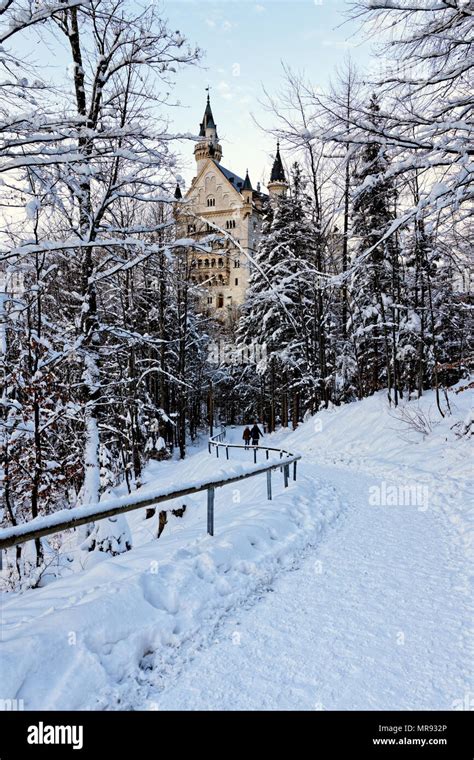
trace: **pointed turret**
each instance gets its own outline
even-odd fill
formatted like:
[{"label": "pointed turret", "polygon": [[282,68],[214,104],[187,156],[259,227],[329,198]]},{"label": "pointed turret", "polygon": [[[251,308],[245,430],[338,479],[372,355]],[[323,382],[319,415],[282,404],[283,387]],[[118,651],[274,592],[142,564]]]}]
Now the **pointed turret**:
[{"label": "pointed turret", "polygon": [[244,184],[243,185],[242,190],[252,190],[252,187],[251,182],[249,177],[248,168],[246,171],[246,175],[244,180]]},{"label": "pointed turret", "polygon": [[247,168],[244,182],[242,188],[241,193],[244,199],[245,203],[251,203],[252,199],[253,191],[252,185],[249,176],[248,170]]},{"label": "pointed turret", "polygon": [[277,142],[277,148],[272,168],[270,180],[268,187],[270,194],[285,194],[288,188],[288,183],[287,183],[284,169],[280,153],[280,149],[279,142]]},{"label": "pointed turret", "polygon": [[204,114],[203,120],[200,125],[200,136],[205,137],[209,136],[207,130],[212,130],[215,134],[217,140],[217,131],[210,103],[210,97],[208,93],[206,106]]},{"label": "pointed turret", "polygon": [[179,200],[182,199],[182,194],[179,183],[177,181],[176,188],[174,194],[175,199]]},{"label": "pointed turret", "polygon": [[197,169],[198,173],[206,158],[211,158],[219,163],[222,156],[222,149],[219,143],[219,139],[217,133],[217,127],[214,119],[210,102],[210,97],[208,92],[206,105],[202,122],[200,124],[199,136],[201,140],[195,145],[194,153],[197,164]]}]

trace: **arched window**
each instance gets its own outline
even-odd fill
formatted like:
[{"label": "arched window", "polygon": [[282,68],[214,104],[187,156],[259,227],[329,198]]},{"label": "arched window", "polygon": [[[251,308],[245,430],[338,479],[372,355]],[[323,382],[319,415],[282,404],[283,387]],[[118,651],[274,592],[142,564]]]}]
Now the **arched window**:
[{"label": "arched window", "polygon": [[215,198],[213,197],[208,197],[207,200],[207,206],[210,207],[215,207]]},{"label": "arched window", "polygon": [[214,257],[211,261],[211,267],[214,268],[216,264],[216,261]]},{"label": "arched window", "polygon": [[217,308],[223,308],[224,304],[224,297],[222,294],[218,294],[217,299]]},{"label": "arched window", "polygon": [[201,268],[202,264],[202,260],[200,259],[199,258],[197,264],[198,268]]},{"label": "arched window", "polygon": [[209,259],[206,258],[205,261],[205,267],[208,268],[209,268]]},{"label": "arched window", "polygon": [[218,261],[218,265],[221,269],[224,265],[224,263],[222,258],[219,258]]},{"label": "arched window", "polygon": [[234,262],[234,268],[240,268],[240,259],[235,259]]}]

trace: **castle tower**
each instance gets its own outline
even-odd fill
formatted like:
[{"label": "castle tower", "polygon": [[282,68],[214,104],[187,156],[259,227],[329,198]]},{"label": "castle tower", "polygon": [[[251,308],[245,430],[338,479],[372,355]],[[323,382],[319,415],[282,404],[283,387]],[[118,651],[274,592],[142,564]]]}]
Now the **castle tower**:
[{"label": "castle tower", "polygon": [[270,194],[270,196],[281,195],[285,195],[288,189],[288,183],[287,183],[283,165],[280,154],[279,143],[277,141],[277,149],[271,173],[270,181],[267,186]]},{"label": "castle tower", "polygon": [[199,174],[200,170],[209,157],[219,163],[222,157],[222,148],[219,142],[216,125],[214,120],[210,103],[209,93],[207,97],[207,102],[202,123],[201,121],[199,134],[200,140],[196,144],[194,150],[194,154],[197,165],[197,174]]},{"label": "castle tower", "polygon": [[248,170],[247,168],[246,174],[242,188],[241,193],[243,197],[245,204],[251,204],[253,195],[253,190],[249,176]]}]

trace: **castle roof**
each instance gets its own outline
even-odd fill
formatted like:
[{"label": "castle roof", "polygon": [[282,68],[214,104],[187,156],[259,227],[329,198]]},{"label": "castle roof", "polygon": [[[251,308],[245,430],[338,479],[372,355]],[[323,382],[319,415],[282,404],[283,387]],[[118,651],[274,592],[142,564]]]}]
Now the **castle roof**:
[{"label": "castle roof", "polygon": [[286,179],[283,165],[280,154],[279,146],[279,142],[277,142],[277,149],[271,173],[271,181],[282,182],[286,182]]},{"label": "castle roof", "polygon": [[248,170],[247,169],[244,183],[242,189],[245,190],[252,190],[252,186],[250,180],[248,172]]},{"label": "castle roof", "polygon": [[238,192],[241,192],[242,189],[244,189],[245,180],[233,172],[227,169],[220,164],[216,161],[213,161],[217,167]]},{"label": "castle roof", "polygon": [[203,118],[203,120],[200,125],[200,131],[199,136],[204,137],[206,136],[206,128],[212,128],[216,129],[216,126],[212,112],[209,94],[207,97],[207,102]]}]

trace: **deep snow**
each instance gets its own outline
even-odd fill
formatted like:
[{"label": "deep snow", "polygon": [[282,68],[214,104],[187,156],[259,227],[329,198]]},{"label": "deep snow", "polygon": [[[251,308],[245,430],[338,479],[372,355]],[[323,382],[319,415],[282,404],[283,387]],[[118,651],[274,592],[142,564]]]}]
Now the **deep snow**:
[{"label": "deep snow", "polygon": [[[128,515],[135,549],[34,591],[2,598],[1,697],[23,699],[26,709],[464,709],[473,695],[469,631],[473,620],[469,573],[472,517],[470,441],[458,436],[469,409],[468,391],[450,394],[453,415],[440,420],[431,393],[407,408],[423,410],[433,429],[424,436],[409,429],[388,407],[384,394],[335,409],[323,411],[291,433],[280,431],[264,440],[303,454],[297,481],[284,491],[281,475],[274,475],[274,501],[267,502],[264,474],[216,492],[216,530],[213,539],[206,535],[205,494],[193,496],[183,519],[172,518],[158,542],[154,537],[157,519],[145,520],[142,511]],[[182,462],[155,463],[148,471],[149,488],[215,475],[216,468],[236,467],[203,451]],[[241,434],[238,428],[229,432],[237,440]]]}]

